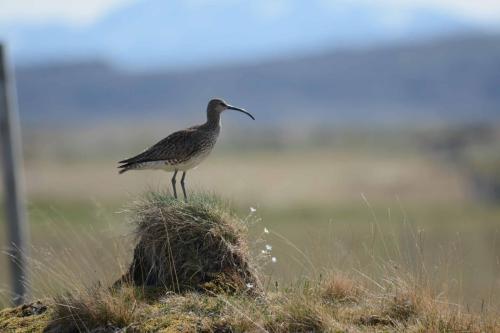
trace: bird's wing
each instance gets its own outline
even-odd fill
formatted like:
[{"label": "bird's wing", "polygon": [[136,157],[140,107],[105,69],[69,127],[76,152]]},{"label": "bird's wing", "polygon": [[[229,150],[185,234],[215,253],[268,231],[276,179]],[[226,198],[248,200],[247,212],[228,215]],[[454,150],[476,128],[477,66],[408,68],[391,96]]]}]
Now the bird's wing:
[{"label": "bird's wing", "polygon": [[197,132],[194,127],[188,129],[179,131],[171,134],[143,152],[133,157],[119,162],[121,164],[129,165],[137,163],[156,161],[170,161],[174,163],[179,163],[188,159],[197,151],[198,147],[196,138]]}]

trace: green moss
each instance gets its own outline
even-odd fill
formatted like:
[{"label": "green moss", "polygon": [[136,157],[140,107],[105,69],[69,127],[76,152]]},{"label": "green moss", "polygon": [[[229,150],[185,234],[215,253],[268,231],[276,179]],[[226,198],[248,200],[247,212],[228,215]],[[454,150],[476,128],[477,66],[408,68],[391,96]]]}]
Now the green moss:
[{"label": "green moss", "polygon": [[257,305],[256,299],[243,296],[209,296],[205,294],[193,293],[189,293],[184,295],[172,295],[167,297],[155,306],[155,311],[152,317],[140,325],[139,330],[146,332],[247,332],[254,330],[260,326],[256,321],[259,321],[261,311],[266,308],[261,305]]},{"label": "green moss", "polygon": [[[4,309],[0,311],[0,332],[25,333],[40,333],[44,331],[51,319],[52,311],[38,302],[13,308]],[[36,308],[32,306],[35,304]]]}]

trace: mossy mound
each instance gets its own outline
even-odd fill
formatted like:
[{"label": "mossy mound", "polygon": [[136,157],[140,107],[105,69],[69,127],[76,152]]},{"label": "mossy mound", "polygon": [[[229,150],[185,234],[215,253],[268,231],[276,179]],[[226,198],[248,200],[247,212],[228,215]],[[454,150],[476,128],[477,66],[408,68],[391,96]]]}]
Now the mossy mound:
[{"label": "mossy mound", "polygon": [[246,239],[246,226],[237,216],[232,213],[222,201],[211,195],[199,194],[191,197],[188,203],[175,199],[168,194],[150,193],[140,202],[136,202],[131,210],[131,215],[136,228],[137,244],[134,251],[134,256],[128,272],[114,286],[125,283],[138,286],[161,287],[174,292],[197,291],[209,291],[215,293],[258,292],[260,284],[249,254]]},{"label": "mossy mound", "polygon": [[53,313],[46,305],[39,301],[12,308],[5,309],[0,311],[0,332],[43,332],[50,321]]},{"label": "mossy mound", "polygon": [[377,292],[367,289],[363,282],[333,275],[327,279],[302,281],[294,287],[270,292],[258,297],[241,294],[225,294],[211,295],[206,293],[188,292],[181,294],[169,292],[152,301],[142,287],[125,286],[111,290],[105,286],[47,300],[45,312],[40,313],[43,306],[26,306],[0,311],[0,332],[33,333],[74,333],[79,332],[106,333],[129,332],[133,333],[168,332],[268,332],[276,333],[299,332],[439,332],[500,332],[500,323],[494,313],[474,315],[429,293],[424,289],[388,278]]}]

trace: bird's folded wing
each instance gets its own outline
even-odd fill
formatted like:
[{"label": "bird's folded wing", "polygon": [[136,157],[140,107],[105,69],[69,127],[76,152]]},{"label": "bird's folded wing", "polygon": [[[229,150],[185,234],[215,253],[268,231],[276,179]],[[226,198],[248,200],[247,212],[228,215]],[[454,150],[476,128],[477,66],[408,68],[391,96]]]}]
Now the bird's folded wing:
[{"label": "bird's folded wing", "polygon": [[196,132],[189,130],[186,130],[175,132],[157,143],[143,152],[131,158],[118,162],[122,164],[131,164],[155,161],[170,161],[174,163],[179,163],[188,160],[198,149],[197,144],[198,140],[195,140]]}]

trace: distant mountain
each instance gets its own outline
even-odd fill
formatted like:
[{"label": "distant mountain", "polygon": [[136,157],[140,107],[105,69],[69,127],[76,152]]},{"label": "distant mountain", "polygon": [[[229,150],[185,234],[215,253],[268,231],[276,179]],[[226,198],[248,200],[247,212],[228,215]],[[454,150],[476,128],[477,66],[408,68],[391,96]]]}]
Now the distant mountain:
[{"label": "distant mountain", "polygon": [[11,43],[16,61],[20,64],[29,64],[72,59],[101,58],[108,62],[134,68],[168,67],[173,68],[238,62],[286,55],[293,53],[305,53],[323,51],[327,49],[369,45],[384,41],[409,40],[481,28],[451,14],[429,9],[409,9],[402,13],[393,12],[377,3],[361,2],[312,0],[268,1],[181,1],[143,0],[118,9],[91,25],[83,27],[73,27],[56,24],[34,24],[0,25],[0,39],[5,38]]},{"label": "distant mountain", "polygon": [[471,121],[500,119],[500,35],[476,35],[472,36],[450,38],[417,44],[387,46],[382,48],[336,51],[293,59],[279,59],[258,64],[218,67],[187,71],[165,72],[126,72],[99,62],[45,65],[19,68],[17,72],[22,116],[25,121],[52,123],[71,122],[76,123],[85,119],[96,120],[167,116],[175,114],[175,119],[198,116],[211,96],[222,96],[253,111],[259,119],[266,122],[304,120],[315,122],[342,122],[351,121],[367,123],[397,121],[409,122],[420,121]]}]

